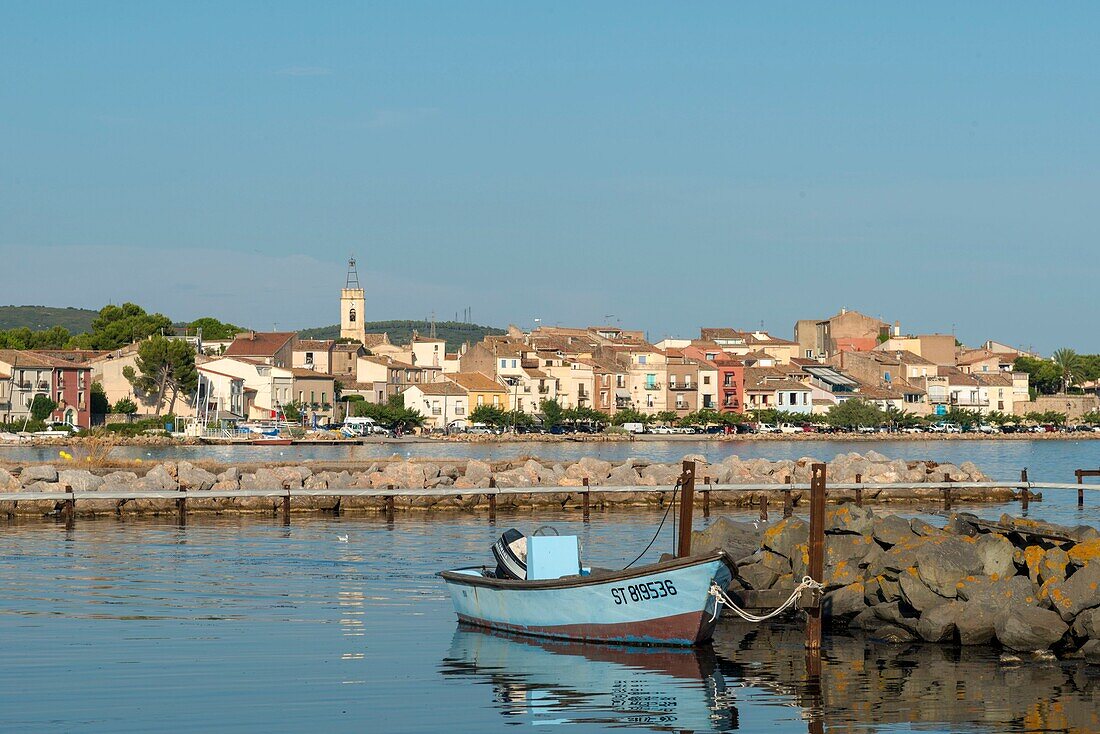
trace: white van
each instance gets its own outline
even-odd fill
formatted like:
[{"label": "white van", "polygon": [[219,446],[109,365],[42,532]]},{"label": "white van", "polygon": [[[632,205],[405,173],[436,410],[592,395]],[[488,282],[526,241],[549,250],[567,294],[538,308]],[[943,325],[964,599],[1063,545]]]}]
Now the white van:
[{"label": "white van", "polygon": [[381,433],[387,433],[387,431],[376,423],[372,418],[366,417],[349,417],[343,422],[342,432],[349,436],[366,436]]}]

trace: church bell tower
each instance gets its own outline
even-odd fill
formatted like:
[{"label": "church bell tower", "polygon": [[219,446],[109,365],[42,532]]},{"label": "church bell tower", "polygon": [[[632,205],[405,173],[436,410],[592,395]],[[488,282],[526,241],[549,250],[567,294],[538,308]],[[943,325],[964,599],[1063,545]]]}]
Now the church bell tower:
[{"label": "church bell tower", "polygon": [[341,292],[341,338],[353,339],[361,343],[365,341],[364,313],[365,309],[365,292],[360,283],[356,268],[356,261],[353,256],[348,262],[348,270],[345,286]]}]

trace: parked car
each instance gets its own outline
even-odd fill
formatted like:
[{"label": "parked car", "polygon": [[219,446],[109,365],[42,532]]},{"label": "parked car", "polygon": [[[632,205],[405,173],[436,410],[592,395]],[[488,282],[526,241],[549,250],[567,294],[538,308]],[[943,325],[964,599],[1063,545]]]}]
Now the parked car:
[{"label": "parked car", "polygon": [[789,423],[783,423],[778,426],[778,432],[785,434],[792,434],[803,433],[804,431],[802,426]]},{"label": "parked car", "polygon": [[759,423],[755,426],[756,432],[761,433],[779,433],[780,429],[778,425],[774,425],[763,423]]},{"label": "parked car", "polygon": [[978,431],[984,434],[996,434],[1001,432],[997,425],[986,423],[982,423],[978,425]]},{"label": "parked car", "polygon": [[962,428],[957,424],[946,422],[940,422],[929,427],[929,432],[938,433],[962,433]]},{"label": "parked car", "polygon": [[622,429],[633,434],[642,434],[646,432],[646,425],[640,422],[627,422],[622,424]]},{"label": "parked car", "polygon": [[861,425],[857,427],[856,432],[862,434],[872,434],[878,432],[878,428],[875,426],[871,426]]}]

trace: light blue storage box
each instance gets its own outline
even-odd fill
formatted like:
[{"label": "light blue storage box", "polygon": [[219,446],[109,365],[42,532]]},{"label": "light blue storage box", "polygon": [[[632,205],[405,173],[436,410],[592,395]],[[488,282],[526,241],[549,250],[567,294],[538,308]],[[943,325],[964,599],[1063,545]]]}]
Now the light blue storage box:
[{"label": "light blue storage box", "polygon": [[581,572],[579,561],[579,546],[577,536],[533,536],[527,538],[527,580],[538,580],[556,579],[564,576],[577,575]]}]

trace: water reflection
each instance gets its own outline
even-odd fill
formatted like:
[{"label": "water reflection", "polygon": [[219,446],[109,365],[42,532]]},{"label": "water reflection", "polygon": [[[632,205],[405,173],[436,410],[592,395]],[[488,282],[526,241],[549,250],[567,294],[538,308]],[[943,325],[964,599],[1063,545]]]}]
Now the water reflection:
[{"label": "water reflection", "polygon": [[807,654],[801,627],[723,624],[712,649],[688,650],[621,647],[538,640],[469,628],[458,629],[440,669],[445,678],[461,678],[491,687],[491,701],[475,696],[475,705],[491,705],[506,722],[529,725],[578,724],[657,731],[717,732],[767,729],[788,732],[948,731],[1013,732],[1100,732],[1100,670],[1080,663],[1038,659],[1002,659],[998,651],[919,644],[895,645],[842,636],[828,637],[820,659]]},{"label": "water reflection", "polygon": [[463,677],[492,687],[492,704],[503,717],[525,725],[578,724],[631,727],[642,730],[726,732],[738,729],[738,710],[714,652],[708,648],[700,650],[597,645],[536,639],[502,634],[463,626],[456,631],[441,669],[444,676]]}]

